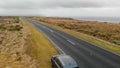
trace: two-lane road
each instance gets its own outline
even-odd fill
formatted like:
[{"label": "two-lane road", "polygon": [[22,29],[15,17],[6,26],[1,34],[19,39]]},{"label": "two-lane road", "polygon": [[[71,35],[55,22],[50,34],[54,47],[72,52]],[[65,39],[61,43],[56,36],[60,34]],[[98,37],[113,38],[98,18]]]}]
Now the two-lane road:
[{"label": "two-lane road", "polygon": [[77,62],[80,68],[120,68],[120,56],[118,56],[112,53],[105,50],[94,45],[84,41],[68,34],[63,32],[56,29],[54,29],[45,25],[41,24],[38,23],[29,19],[25,19],[32,24],[46,35],[58,48],[61,52],[69,55],[73,57]]}]

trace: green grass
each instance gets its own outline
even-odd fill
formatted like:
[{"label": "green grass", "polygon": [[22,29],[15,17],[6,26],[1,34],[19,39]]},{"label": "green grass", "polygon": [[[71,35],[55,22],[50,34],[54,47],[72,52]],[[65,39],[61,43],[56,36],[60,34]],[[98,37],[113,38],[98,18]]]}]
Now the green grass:
[{"label": "green grass", "polygon": [[25,21],[23,21],[26,26],[28,26],[29,30],[30,28],[30,33],[31,33],[29,37],[30,38],[26,40],[29,42],[25,44],[30,46],[27,47],[27,49],[26,53],[30,55],[32,57],[37,60],[38,66],[38,68],[42,68],[40,67],[45,68],[51,68],[51,65],[50,60],[51,56],[52,56],[58,53],[53,44],[39,31],[32,25]]},{"label": "green grass", "polygon": [[118,45],[113,44],[109,42],[99,39],[89,35],[78,32],[72,30],[66,29],[61,28],[61,27],[50,24],[43,22],[38,21],[38,22],[49,26],[53,28],[55,28],[59,30],[63,31],[76,37],[79,38],[88,42],[96,45],[108,50],[120,55],[120,46]]}]

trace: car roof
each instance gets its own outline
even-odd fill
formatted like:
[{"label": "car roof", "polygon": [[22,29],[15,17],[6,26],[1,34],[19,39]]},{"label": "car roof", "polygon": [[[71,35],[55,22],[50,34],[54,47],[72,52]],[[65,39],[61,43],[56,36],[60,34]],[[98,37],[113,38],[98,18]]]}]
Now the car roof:
[{"label": "car roof", "polygon": [[70,68],[77,67],[77,64],[75,60],[71,57],[69,55],[61,54],[62,55],[58,55],[56,56],[63,65],[63,67]]}]

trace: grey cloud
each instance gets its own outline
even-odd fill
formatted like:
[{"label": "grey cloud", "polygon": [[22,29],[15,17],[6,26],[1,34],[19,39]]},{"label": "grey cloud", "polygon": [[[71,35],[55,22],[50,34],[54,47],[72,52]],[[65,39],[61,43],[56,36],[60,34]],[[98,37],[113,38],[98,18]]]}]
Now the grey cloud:
[{"label": "grey cloud", "polygon": [[110,17],[114,16],[119,17],[120,15],[119,16],[120,8],[73,8],[75,9],[71,8],[66,8],[68,9],[64,8],[57,8],[55,9],[48,9],[41,11],[41,15],[42,14],[46,16],[58,16],[65,17],[63,16],[68,17],[73,17],[78,16],[76,17],[83,16],[112,16]]},{"label": "grey cloud", "polygon": [[101,4],[89,1],[77,1],[73,0],[75,1],[68,0],[70,1],[66,0],[68,1],[64,1],[60,0],[62,1],[55,1],[47,2],[42,5],[39,6],[46,7],[50,7],[48,8],[52,7],[50,8],[54,7],[58,7],[71,8],[80,8],[83,7],[81,8],[88,7],[102,7],[102,5]]},{"label": "grey cloud", "polygon": [[72,8],[79,8],[94,7],[102,7],[107,6],[107,2],[102,0],[101,1],[95,0],[1,0],[0,8],[13,9],[25,9],[40,8],[55,8],[59,7]]},{"label": "grey cloud", "polygon": [[106,15],[110,16],[108,15],[115,16],[113,15],[118,16],[119,16],[120,5],[120,1],[118,0],[0,0],[0,15],[39,15],[56,16],[79,16],[77,15],[82,16],[99,16],[103,15],[108,16]]},{"label": "grey cloud", "polygon": [[0,3],[0,8],[9,9],[28,9],[32,8],[32,3],[30,1],[26,1],[20,0],[22,1],[18,0],[19,1],[12,0],[8,0],[10,1],[2,1],[2,3]]}]

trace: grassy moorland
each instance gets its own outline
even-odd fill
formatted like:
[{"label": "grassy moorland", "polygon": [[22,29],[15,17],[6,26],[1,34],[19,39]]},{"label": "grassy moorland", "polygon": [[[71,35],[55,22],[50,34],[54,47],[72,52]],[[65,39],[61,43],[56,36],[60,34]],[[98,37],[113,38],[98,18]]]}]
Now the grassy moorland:
[{"label": "grassy moorland", "polygon": [[28,67],[29,68],[30,66],[34,66],[34,67],[36,66],[34,60],[34,59],[27,54],[25,53],[26,47],[26,45],[25,45],[27,37],[29,32],[27,31],[26,26],[25,27],[19,19],[19,17],[0,17],[0,68],[24,68]]},{"label": "grassy moorland", "polygon": [[20,17],[0,17],[0,68],[42,68],[40,67],[45,68],[51,68],[50,61],[51,56],[58,53],[57,52],[57,51],[47,38],[35,28],[35,27],[19,18]]},{"label": "grassy moorland", "polygon": [[75,36],[80,38],[89,42],[100,46],[104,48],[112,51],[116,53],[120,54],[120,29],[119,31],[120,27],[120,24],[115,24],[103,22],[91,21],[75,20],[71,18],[67,18],[51,17],[32,17],[32,19],[33,19],[40,22],[45,22],[42,24],[46,24],[48,25],[64,31]]}]

